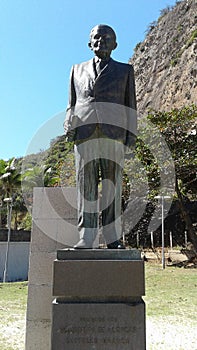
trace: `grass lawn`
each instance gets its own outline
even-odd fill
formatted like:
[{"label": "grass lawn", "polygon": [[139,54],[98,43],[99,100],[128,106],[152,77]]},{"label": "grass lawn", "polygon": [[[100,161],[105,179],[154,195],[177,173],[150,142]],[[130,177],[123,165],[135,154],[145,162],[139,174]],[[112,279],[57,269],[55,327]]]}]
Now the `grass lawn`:
[{"label": "grass lawn", "polygon": [[19,282],[15,283],[0,283],[0,350],[24,350],[25,332],[25,321],[27,298],[27,282]]},{"label": "grass lawn", "polygon": [[[146,295],[144,299],[146,303],[147,327],[147,350],[164,350],[168,349],[177,350],[187,350],[196,349],[195,340],[195,326],[197,331],[197,314],[195,311],[197,308],[197,271],[194,269],[190,269],[167,267],[164,271],[159,264],[146,263]],[[25,317],[27,297],[27,282],[17,283],[0,283],[0,350],[24,350],[25,332]]]},{"label": "grass lawn", "polygon": [[187,269],[175,267],[167,267],[163,271],[160,265],[156,264],[152,265],[148,263],[146,265],[146,273],[145,277],[146,283],[146,295],[144,299],[146,303],[146,312],[147,316],[177,316],[177,317],[195,321],[197,321],[197,312],[195,313],[194,311],[197,306],[197,269]]},{"label": "grass lawn", "polygon": [[186,350],[197,349],[197,297],[197,273],[196,269],[187,269],[175,267],[167,267],[163,271],[160,265],[147,263],[146,266],[146,295],[144,298],[146,305],[146,321],[147,325],[146,330],[147,346],[147,350]]}]

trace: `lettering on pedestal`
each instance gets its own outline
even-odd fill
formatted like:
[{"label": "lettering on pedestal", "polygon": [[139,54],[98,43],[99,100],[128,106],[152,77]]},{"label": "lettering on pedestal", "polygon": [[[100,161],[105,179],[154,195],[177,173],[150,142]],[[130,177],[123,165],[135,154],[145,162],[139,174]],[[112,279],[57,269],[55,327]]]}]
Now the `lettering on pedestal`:
[{"label": "lettering on pedestal", "polygon": [[103,317],[80,317],[77,324],[67,325],[63,328],[61,328],[57,331],[62,335],[64,335],[66,344],[99,344],[108,345],[112,344],[121,345],[129,345],[131,342],[131,337],[136,331],[136,327],[128,325],[122,322],[115,317]]}]

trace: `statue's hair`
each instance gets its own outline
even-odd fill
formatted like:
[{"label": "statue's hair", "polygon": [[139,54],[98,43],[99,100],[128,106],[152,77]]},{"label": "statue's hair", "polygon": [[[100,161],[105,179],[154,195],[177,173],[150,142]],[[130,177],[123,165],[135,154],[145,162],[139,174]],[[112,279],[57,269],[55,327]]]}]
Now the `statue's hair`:
[{"label": "statue's hair", "polygon": [[110,31],[114,37],[115,42],[116,40],[116,36],[115,32],[112,27],[109,26],[104,24],[98,24],[100,25],[96,25],[95,28],[94,26],[90,32],[90,41],[91,39],[91,38],[95,29],[98,28],[104,27]]}]

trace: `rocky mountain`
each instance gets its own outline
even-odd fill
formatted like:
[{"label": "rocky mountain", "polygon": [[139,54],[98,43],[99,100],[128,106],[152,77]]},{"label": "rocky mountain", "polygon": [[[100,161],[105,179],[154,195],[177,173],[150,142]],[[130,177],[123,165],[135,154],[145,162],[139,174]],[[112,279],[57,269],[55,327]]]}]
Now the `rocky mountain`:
[{"label": "rocky mountain", "polygon": [[134,54],[130,61],[134,66],[136,83],[138,110],[142,114],[151,108],[158,110],[170,110],[173,108],[179,108],[192,103],[197,103],[197,0],[185,0],[181,1],[177,1],[174,7],[168,7],[162,10],[160,16],[157,21],[150,24],[144,41],[136,45]]}]

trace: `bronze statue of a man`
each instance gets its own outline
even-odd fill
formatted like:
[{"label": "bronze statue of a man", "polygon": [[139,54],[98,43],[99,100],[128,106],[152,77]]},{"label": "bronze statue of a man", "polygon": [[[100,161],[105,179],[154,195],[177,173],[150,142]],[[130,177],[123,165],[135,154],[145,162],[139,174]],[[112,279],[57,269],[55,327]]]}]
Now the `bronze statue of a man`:
[{"label": "bronze statue of a man", "polygon": [[[120,239],[122,235],[121,214],[122,180],[122,171],[124,164],[125,147],[130,147],[134,142],[136,131],[136,113],[130,113],[136,110],[136,101],[133,65],[117,62],[110,57],[111,53],[117,46],[116,35],[113,29],[106,25],[98,25],[91,29],[89,47],[94,53],[94,58],[88,61],[73,66],[71,70],[69,100],[64,127],[68,140],[74,141],[77,179],[78,207],[78,227],[81,238],[74,248],[78,249],[91,248],[98,232],[99,211],[102,210],[102,231],[108,248],[112,249],[121,248]],[[101,209],[98,208],[98,187],[101,179],[102,181]]]}]

